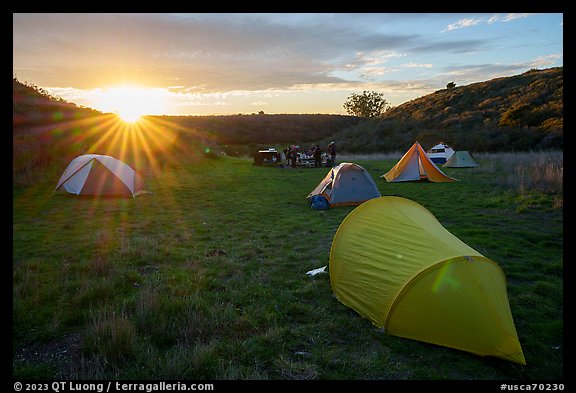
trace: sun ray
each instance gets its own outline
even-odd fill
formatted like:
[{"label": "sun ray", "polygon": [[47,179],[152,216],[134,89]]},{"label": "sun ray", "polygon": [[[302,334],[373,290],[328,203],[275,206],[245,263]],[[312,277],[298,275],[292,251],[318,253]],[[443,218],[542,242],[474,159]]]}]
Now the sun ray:
[{"label": "sun ray", "polygon": [[95,103],[95,106],[106,112],[114,113],[125,123],[129,124],[138,123],[144,115],[164,113],[167,101],[167,93],[165,89],[151,88],[142,86],[128,85],[120,85],[103,89]]},{"label": "sun ray", "polygon": [[[144,129],[144,124],[139,124],[137,129],[133,136],[136,142],[135,144],[142,146],[141,151],[146,158],[149,164],[151,170],[155,172],[159,172],[159,160],[156,154],[155,156],[153,149],[150,146],[150,142],[155,140],[154,138],[146,135]],[[164,153],[168,156],[167,152]]]},{"label": "sun ray", "polygon": [[116,125],[118,121],[116,116],[114,116],[109,118],[102,124],[100,126],[103,130],[102,129],[103,134],[98,137],[88,149],[91,152],[97,152],[101,151],[103,152],[107,150],[105,147],[108,141],[108,145],[110,141],[115,135]]},{"label": "sun ray", "polygon": [[[195,141],[199,143],[209,138],[205,135],[192,128],[186,127],[175,122],[157,117],[151,117],[149,120],[157,125],[153,129],[163,131],[163,138],[169,143],[173,150],[173,154],[169,158],[172,160],[177,160],[179,155],[187,155],[191,153],[190,149],[192,149],[191,143],[183,143],[184,140]],[[180,143],[174,143],[177,139]],[[164,131],[169,130],[169,133]]]}]

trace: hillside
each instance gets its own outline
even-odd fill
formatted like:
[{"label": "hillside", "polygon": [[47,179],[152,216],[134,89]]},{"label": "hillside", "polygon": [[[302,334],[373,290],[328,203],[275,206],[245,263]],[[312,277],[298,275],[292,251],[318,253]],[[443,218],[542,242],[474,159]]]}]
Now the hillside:
[{"label": "hillside", "polygon": [[341,132],[334,136],[347,151],[364,153],[397,150],[403,150],[415,140],[419,140],[427,148],[442,140],[462,150],[485,151],[524,150],[556,148],[563,148],[563,67],[541,70],[532,70],[516,76],[499,78],[450,89],[443,89],[400,105],[389,110],[380,118],[367,120],[355,127]]},{"label": "hillside", "polygon": [[518,118],[521,126],[534,127],[546,127],[545,121],[551,119],[559,121],[562,125],[563,101],[563,71],[561,67],[542,70],[532,70],[516,76],[498,78],[465,86],[444,89],[414,100],[410,101],[388,111],[383,118],[387,119],[406,122],[413,121],[425,123],[431,128],[456,129],[472,129],[503,126],[517,126],[503,119],[511,109],[521,108],[523,112]]},{"label": "hillside", "polygon": [[13,82],[13,129],[12,133],[13,169],[13,174],[26,174],[37,172],[39,168],[44,168],[52,162],[54,156],[72,154],[80,147],[79,143],[86,139],[86,130],[100,122],[102,113],[89,108],[79,107],[60,98],[52,96],[42,89],[36,86],[22,83],[14,77]]},{"label": "hillside", "polygon": [[35,135],[37,136],[41,134],[47,129],[57,128],[73,121],[77,122],[102,115],[102,113],[91,108],[81,107],[66,101],[61,98],[52,96],[44,90],[36,86],[22,83],[15,78],[13,80],[13,136]]}]

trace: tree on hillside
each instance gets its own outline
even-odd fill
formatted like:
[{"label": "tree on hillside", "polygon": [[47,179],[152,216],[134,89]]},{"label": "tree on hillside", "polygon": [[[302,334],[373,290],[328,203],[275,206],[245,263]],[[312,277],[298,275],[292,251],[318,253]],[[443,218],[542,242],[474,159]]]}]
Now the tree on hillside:
[{"label": "tree on hillside", "polygon": [[391,107],[383,97],[383,94],[372,91],[364,91],[360,94],[352,93],[347,99],[343,106],[349,114],[361,117],[369,117],[367,118],[377,117]]},{"label": "tree on hillside", "polygon": [[449,82],[446,86],[447,89],[454,89],[456,86],[457,85],[453,82]]}]

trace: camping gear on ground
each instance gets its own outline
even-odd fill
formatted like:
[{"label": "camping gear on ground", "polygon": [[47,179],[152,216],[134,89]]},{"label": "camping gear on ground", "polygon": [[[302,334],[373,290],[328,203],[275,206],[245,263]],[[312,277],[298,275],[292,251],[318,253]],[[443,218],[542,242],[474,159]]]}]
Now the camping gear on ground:
[{"label": "camping gear on ground", "polygon": [[428,150],[427,155],[435,164],[443,164],[456,152],[451,147],[447,145],[441,142]]},{"label": "camping gear on ground", "polygon": [[498,264],[467,245],[444,228],[431,212],[418,203],[401,197],[383,196],[366,202],[351,211],[337,229],[330,251],[329,270],[331,287],[338,300],[358,313],[388,334],[462,350],[483,356],[493,356],[522,364],[526,364],[514,324],[508,300],[505,275]]},{"label": "camping gear on ground", "polygon": [[321,273],[327,273],[326,271],[327,265],[325,265],[325,266],[311,270],[305,273],[310,276],[314,276]]},{"label": "camping gear on ground", "polygon": [[361,166],[357,164],[344,162],[332,168],[324,178],[306,198],[311,202],[315,201],[314,196],[322,196],[328,201],[330,208],[338,206],[355,206],[373,198],[380,197],[381,194],[371,175]]},{"label": "camping gear on ground", "polygon": [[387,182],[417,181],[426,180],[434,182],[453,182],[458,180],[444,174],[430,159],[419,143],[415,142],[412,147],[408,150],[393,168],[385,174],[381,176],[385,178]]},{"label": "camping gear on ground", "polygon": [[310,207],[315,210],[326,210],[330,208],[330,204],[326,198],[322,195],[313,195],[310,199]]},{"label": "camping gear on ground", "polygon": [[78,195],[95,195],[136,196],[144,193],[142,180],[139,174],[127,164],[113,157],[107,155],[91,154],[85,154],[77,157],[70,162],[61,177],[54,191],[55,192],[61,188],[65,189],[67,192]]},{"label": "camping gear on ground", "polygon": [[442,167],[461,168],[477,167],[481,165],[473,158],[473,156],[467,151],[457,151],[450,157]]},{"label": "camping gear on ground", "polygon": [[254,160],[253,165],[261,166],[265,164],[269,164],[276,165],[282,164],[282,153],[277,151],[273,148],[269,148],[268,150],[260,150],[254,154]]}]

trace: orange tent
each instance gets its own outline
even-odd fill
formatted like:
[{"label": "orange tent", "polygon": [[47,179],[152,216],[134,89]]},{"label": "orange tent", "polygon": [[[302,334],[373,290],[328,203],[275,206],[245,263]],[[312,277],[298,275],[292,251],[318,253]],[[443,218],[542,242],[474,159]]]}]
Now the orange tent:
[{"label": "orange tent", "polygon": [[458,180],[444,174],[427,155],[425,151],[417,141],[412,146],[392,169],[385,174],[381,176],[385,178],[387,182],[417,181],[424,180],[428,180],[432,182],[453,182]]}]

